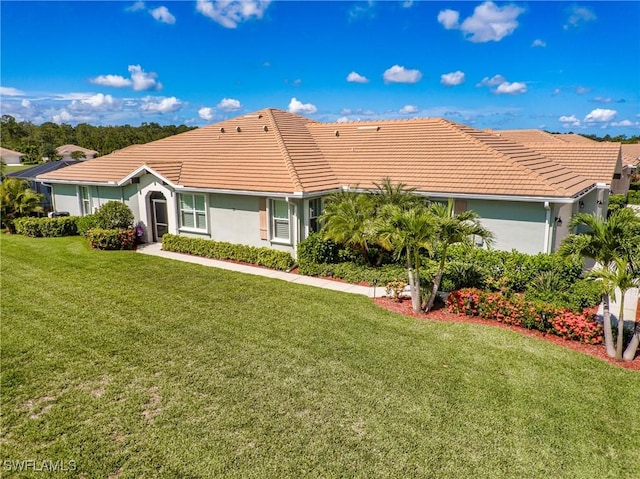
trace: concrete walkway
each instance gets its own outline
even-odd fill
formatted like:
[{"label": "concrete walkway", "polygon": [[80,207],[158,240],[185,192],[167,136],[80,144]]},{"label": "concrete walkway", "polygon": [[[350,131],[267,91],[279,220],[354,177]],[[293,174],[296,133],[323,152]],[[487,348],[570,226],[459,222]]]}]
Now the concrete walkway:
[{"label": "concrete walkway", "polygon": [[355,285],[338,281],[306,276],[236,263],[216,260],[186,254],[170,252],[162,250],[160,243],[151,243],[138,246],[137,251],[141,253],[176,260],[232,271],[255,275],[277,279],[293,283],[306,285],[348,293],[363,295],[371,298],[385,296],[385,287],[379,287],[376,288],[372,287]]}]

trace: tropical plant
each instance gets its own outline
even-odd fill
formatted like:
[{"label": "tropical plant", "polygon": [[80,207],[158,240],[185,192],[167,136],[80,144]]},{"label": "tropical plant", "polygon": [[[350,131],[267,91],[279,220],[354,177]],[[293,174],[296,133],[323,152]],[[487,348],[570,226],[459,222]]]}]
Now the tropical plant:
[{"label": "tropical plant", "polygon": [[440,203],[432,203],[429,207],[429,212],[435,220],[435,233],[436,237],[435,250],[440,259],[438,270],[433,280],[431,292],[423,309],[428,312],[433,306],[443,277],[449,247],[455,243],[470,243],[473,237],[479,237],[489,246],[493,241],[493,234],[479,223],[479,215],[470,209],[459,213],[454,213],[454,201],[450,198],[446,204]]},{"label": "tropical plant", "polygon": [[583,231],[567,236],[563,241],[559,249],[560,255],[589,258],[596,262],[600,270],[599,275],[603,282],[602,304],[603,308],[603,324],[606,353],[611,357],[616,357],[616,348],[614,344],[611,321],[610,304],[610,295],[615,289],[612,273],[616,267],[618,261],[634,265],[640,246],[640,219],[632,209],[625,208],[613,213],[608,219],[599,218],[594,214],[580,213],[574,216],[569,223],[569,228],[583,227]]},{"label": "tropical plant", "polygon": [[14,220],[21,217],[30,215],[34,213],[43,211],[41,204],[42,196],[29,188],[26,181],[16,178],[9,178],[2,182],[0,186],[0,215],[8,233],[15,234],[15,229]]}]

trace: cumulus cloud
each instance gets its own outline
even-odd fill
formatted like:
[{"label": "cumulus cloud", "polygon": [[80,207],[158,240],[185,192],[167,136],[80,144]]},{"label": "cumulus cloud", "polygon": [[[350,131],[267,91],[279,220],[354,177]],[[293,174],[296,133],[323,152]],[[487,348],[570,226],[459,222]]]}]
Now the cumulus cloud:
[{"label": "cumulus cloud", "polygon": [[461,23],[459,23],[459,12],[448,9],[439,12],[437,19],[446,29],[456,29],[462,31],[466,39],[472,42],[481,43],[492,41],[500,41],[505,37],[512,34],[519,24],[517,20],[518,16],[524,12],[523,8],[512,5],[507,5],[501,8],[496,6],[493,2],[488,1],[475,8],[472,16],[468,17]]},{"label": "cumulus cloud", "polygon": [[463,83],[465,79],[465,74],[461,71],[457,71],[441,75],[441,83],[447,86],[454,86],[459,85]]},{"label": "cumulus cloud", "polygon": [[214,118],[214,111],[212,108],[208,107],[203,107],[198,110],[198,114],[200,118],[205,120],[210,121]]},{"label": "cumulus cloud", "polygon": [[541,47],[543,48],[547,46],[546,42],[540,39],[535,39],[537,40],[534,40],[531,46],[532,47]]},{"label": "cumulus cloud", "polygon": [[366,83],[370,81],[365,77],[361,75],[354,71],[352,71],[345,79],[349,82],[362,83]]},{"label": "cumulus cloud", "polygon": [[146,9],[146,7],[144,2],[145,1],[139,0],[129,7],[126,8],[127,11],[131,11],[133,12],[142,10]]},{"label": "cumulus cloud", "polygon": [[589,8],[575,5],[568,10],[568,15],[567,23],[562,27],[566,30],[579,27],[589,22],[594,21],[598,18],[593,11]]},{"label": "cumulus cloud", "polygon": [[162,84],[156,81],[157,74],[153,72],[148,73],[143,71],[140,65],[129,65],[128,70],[131,75],[132,85],[134,90],[137,91],[160,90],[162,88]]},{"label": "cumulus cloud", "polygon": [[0,95],[11,96],[19,96],[24,95],[24,92],[18,89],[10,87],[4,87],[0,86]]},{"label": "cumulus cloud", "polygon": [[580,121],[575,115],[565,116],[567,115],[559,117],[559,121],[563,123],[565,127],[572,126],[580,126]]},{"label": "cumulus cloud", "polygon": [[477,87],[486,86],[491,87],[499,85],[505,82],[506,78],[503,76],[499,74],[497,74],[490,78],[488,77],[484,77],[482,81],[476,85]]},{"label": "cumulus cloud", "polygon": [[410,114],[418,112],[418,107],[414,105],[404,105],[399,111],[400,114]]},{"label": "cumulus cloud", "polygon": [[585,122],[590,123],[605,123],[610,121],[614,119],[617,114],[617,110],[606,109],[602,109],[598,108],[591,111],[584,119]]},{"label": "cumulus cloud", "polygon": [[312,114],[317,112],[316,106],[310,103],[304,104],[298,100],[294,96],[290,102],[288,107],[288,111],[295,114]]},{"label": "cumulus cloud", "polygon": [[496,87],[495,93],[500,94],[521,94],[527,92],[527,87],[525,83],[521,82],[504,82]]},{"label": "cumulus cloud", "polygon": [[167,113],[174,112],[182,108],[182,102],[175,97],[164,98],[158,101],[156,98],[146,97],[144,101],[140,108],[143,111],[153,113]]},{"label": "cumulus cloud", "polygon": [[625,127],[636,126],[638,125],[637,121],[636,123],[634,123],[627,119],[617,122],[612,122],[611,125],[615,127]]},{"label": "cumulus cloud", "polygon": [[23,99],[21,102],[21,106],[24,108],[31,108],[32,104],[30,103],[32,102],[26,99]]},{"label": "cumulus cloud", "polygon": [[154,9],[150,10],[150,14],[152,15],[154,19],[163,23],[172,24],[176,23],[176,18],[169,12],[168,8],[164,6],[161,6]]},{"label": "cumulus cloud", "polygon": [[96,84],[100,85],[113,87],[118,88],[130,86],[132,85],[132,81],[119,75],[114,75],[109,74],[105,75],[100,75],[97,77],[90,79],[90,82]]},{"label": "cumulus cloud", "polygon": [[388,69],[384,72],[383,76],[385,83],[417,83],[422,78],[422,74],[419,70],[407,69],[403,66],[395,65]]},{"label": "cumulus cloud", "polygon": [[224,98],[218,103],[217,108],[226,112],[236,111],[242,108],[241,102],[239,100],[230,98]]},{"label": "cumulus cloud", "polygon": [[270,3],[270,0],[241,0],[243,1],[234,0],[218,1],[214,2],[210,0],[197,0],[196,9],[198,12],[210,18],[217,23],[226,28],[235,29],[239,24],[252,18],[261,19]]}]

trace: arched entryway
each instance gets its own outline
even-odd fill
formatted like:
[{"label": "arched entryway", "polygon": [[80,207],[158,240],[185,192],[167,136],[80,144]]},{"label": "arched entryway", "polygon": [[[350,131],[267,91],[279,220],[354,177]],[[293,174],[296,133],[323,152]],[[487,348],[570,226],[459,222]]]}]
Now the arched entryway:
[{"label": "arched entryway", "polygon": [[161,192],[155,191],[149,195],[149,210],[151,213],[151,234],[153,242],[160,242],[163,235],[169,232],[168,223],[167,201],[164,195]]}]

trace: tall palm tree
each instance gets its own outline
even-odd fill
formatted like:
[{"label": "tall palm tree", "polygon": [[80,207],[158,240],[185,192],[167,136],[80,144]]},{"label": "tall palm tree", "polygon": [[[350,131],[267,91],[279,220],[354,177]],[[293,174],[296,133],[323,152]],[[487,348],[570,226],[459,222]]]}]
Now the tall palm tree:
[{"label": "tall palm tree", "polygon": [[360,253],[365,262],[369,262],[369,247],[374,242],[372,224],[375,210],[370,194],[351,191],[340,191],[330,195],[325,204],[325,210],[319,219],[323,224],[322,232],[325,240],[330,239],[336,243],[348,246]]},{"label": "tall palm tree", "polygon": [[448,249],[452,244],[470,242],[474,236],[482,238],[484,242],[490,245],[493,241],[494,237],[492,233],[481,225],[479,219],[479,215],[473,211],[469,210],[454,214],[454,203],[452,199],[449,199],[446,205],[441,203],[432,203],[429,208],[430,212],[436,220],[436,250],[440,257],[438,270],[433,280],[432,289],[424,308],[427,312],[433,307],[441,282],[447,257]]},{"label": "tall palm tree", "polygon": [[421,251],[432,252],[435,235],[435,222],[433,217],[425,206],[418,206],[408,209],[404,209],[397,205],[386,205],[380,215],[375,222],[375,233],[380,244],[386,249],[393,252],[397,260],[404,256],[407,269],[413,309],[416,313],[421,312],[420,267]]},{"label": "tall palm tree", "polygon": [[[625,208],[614,213],[607,219],[599,218],[595,214],[579,213],[573,216],[569,224],[569,228],[583,227],[583,231],[567,236],[563,241],[558,251],[561,255],[585,258],[590,258],[598,264],[600,269],[606,273],[614,268],[617,260],[622,259],[627,263],[632,263],[631,255],[638,249],[634,246],[640,242],[640,218],[631,208]],[[602,296],[603,316],[603,326],[607,356],[616,357],[616,349],[614,345],[611,322],[610,305],[611,288],[604,288]]]},{"label": "tall palm tree", "polygon": [[369,191],[373,194],[372,199],[378,211],[385,205],[395,205],[403,209],[409,209],[415,206],[425,205],[426,199],[420,196],[415,193],[415,188],[410,188],[404,183],[399,182],[394,184],[389,177],[384,177],[379,184],[374,182],[375,189]]},{"label": "tall palm tree", "polygon": [[0,214],[2,222],[5,226],[8,233],[15,234],[14,220],[20,217],[27,216],[35,212],[43,212],[41,204],[42,196],[29,188],[26,181],[16,178],[9,178],[2,182],[0,186]]}]

